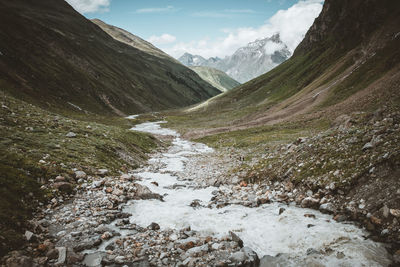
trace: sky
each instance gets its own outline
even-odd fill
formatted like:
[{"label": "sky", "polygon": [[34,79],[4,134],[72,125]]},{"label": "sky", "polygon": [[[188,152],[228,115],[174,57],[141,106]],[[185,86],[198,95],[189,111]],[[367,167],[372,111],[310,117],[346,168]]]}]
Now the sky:
[{"label": "sky", "polygon": [[305,34],[322,9],[323,0],[148,0],[144,1],[134,0],[65,0],[70,4],[80,13],[90,19],[97,18],[107,23],[124,29],[152,43],[175,58],[179,57],[186,52],[208,58],[217,56],[222,58],[232,54],[239,48],[258,39],[269,37],[276,33],[280,33],[281,40],[288,46],[289,50],[293,51]]}]

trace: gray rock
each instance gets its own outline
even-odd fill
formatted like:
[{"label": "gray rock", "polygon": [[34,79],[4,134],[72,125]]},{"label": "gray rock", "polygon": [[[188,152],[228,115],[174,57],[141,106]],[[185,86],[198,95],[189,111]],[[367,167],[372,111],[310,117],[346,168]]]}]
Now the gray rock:
[{"label": "gray rock", "polygon": [[321,212],[330,213],[334,213],[336,210],[335,206],[331,203],[326,203],[321,205],[320,205],[319,209]]},{"label": "gray rock", "polygon": [[373,148],[373,144],[370,142],[366,143],[363,147],[362,150],[366,150],[371,149]]},{"label": "gray rock", "polygon": [[103,181],[101,180],[97,180],[99,181],[95,181],[94,180],[93,185],[95,188],[99,188],[103,183]]},{"label": "gray rock", "polygon": [[154,193],[147,187],[139,184],[135,184],[136,188],[136,192],[135,196],[137,199],[141,199],[145,200],[150,199],[156,199],[161,200],[163,199],[161,195]]},{"label": "gray rock", "polygon": [[385,235],[389,234],[389,230],[387,229],[385,229],[381,231],[381,235]]},{"label": "gray rock", "polygon": [[221,249],[223,245],[220,243],[213,243],[211,247],[212,249],[216,250],[220,250]]},{"label": "gray rock", "polygon": [[247,247],[244,247],[240,250],[244,252],[247,258],[247,261],[245,262],[245,266],[252,267],[260,266],[259,265],[260,261],[258,256],[256,252],[254,252],[251,248]]},{"label": "gray rock", "polygon": [[195,208],[201,206],[200,201],[201,200],[196,199],[192,201],[190,205],[191,207]]},{"label": "gray rock", "polygon": [[285,210],[286,209],[282,207],[278,209],[280,210],[278,212],[280,216]]},{"label": "gray rock", "polygon": [[307,197],[303,199],[301,203],[301,207],[304,208],[314,208],[318,207],[319,203],[319,200],[315,198],[309,197]]},{"label": "gray rock", "polygon": [[159,230],[160,228],[160,226],[156,223],[154,222],[150,224],[147,228],[153,230]]},{"label": "gray rock", "polygon": [[56,247],[56,248],[58,251],[58,258],[56,263],[54,264],[59,265],[63,265],[65,263],[66,259],[66,255],[67,251],[66,247]]},{"label": "gray rock", "polygon": [[119,256],[115,257],[114,261],[119,264],[123,264],[126,260],[127,259],[123,256]]},{"label": "gray rock", "polygon": [[90,254],[86,255],[84,260],[83,263],[85,266],[94,267],[101,266],[101,264],[104,254],[103,252],[97,252]]},{"label": "gray rock", "polygon": [[66,135],[66,137],[71,138],[73,138],[77,136],[74,132],[68,132]]},{"label": "gray rock", "polygon": [[299,265],[293,265],[293,261],[290,260],[290,255],[288,254],[280,254],[274,257],[269,255],[267,255],[263,256],[260,261],[260,267],[274,267],[293,266],[310,266],[308,265],[303,265],[297,264]]},{"label": "gray rock", "polygon": [[83,171],[76,171],[75,174],[75,178],[78,179],[83,179],[87,177],[87,174]]},{"label": "gray rock", "polygon": [[230,262],[231,261],[235,264],[239,265],[243,263],[247,260],[247,258],[246,254],[242,251],[240,251],[233,253],[229,258]]},{"label": "gray rock", "polygon": [[258,256],[253,250],[248,247],[243,247],[240,251],[233,253],[229,258],[230,261],[233,262],[234,266],[251,267],[258,267],[260,263]]},{"label": "gray rock", "polygon": [[26,230],[25,235],[27,241],[33,241],[34,237],[34,233],[30,232],[31,231],[27,231]]},{"label": "gray rock", "polygon": [[186,253],[190,256],[194,256],[208,252],[209,249],[207,244],[201,246],[190,248],[192,249],[188,249]]},{"label": "gray rock", "polygon": [[233,241],[237,242],[240,248],[241,247],[242,249],[243,245],[243,241],[242,240],[238,235],[231,231],[229,231],[229,233]]}]

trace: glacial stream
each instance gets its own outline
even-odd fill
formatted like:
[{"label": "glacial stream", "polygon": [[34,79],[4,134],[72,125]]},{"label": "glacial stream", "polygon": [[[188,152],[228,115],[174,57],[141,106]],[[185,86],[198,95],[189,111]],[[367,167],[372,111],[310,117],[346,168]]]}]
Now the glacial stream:
[{"label": "glacial stream", "polygon": [[[230,205],[219,209],[206,207],[213,195],[212,191],[219,190],[215,187],[198,187],[190,177],[184,180],[178,179],[177,174],[185,175],[185,162],[194,155],[213,153],[212,149],[203,144],[195,143],[182,139],[176,131],[161,127],[162,122],[150,122],[137,125],[132,130],[150,133],[158,135],[171,135],[174,139],[171,146],[166,153],[155,154],[149,161],[149,165],[154,167],[134,174],[142,179],[139,183],[146,186],[154,192],[164,196],[164,202],[157,200],[137,200],[130,202],[123,211],[132,214],[130,222],[145,227],[155,221],[163,229],[169,228],[176,229],[181,229],[187,226],[206,235],[225,236],[230,231],[234,232],[244,241],[244,245],[253,249],[261,258],[265,255],[275,256],[280,253],[286,253],[292,266],[296,266],[307,263],[307,249],[313,249],[319,251],[331,251],[331,253],[317,254],[313,259],[313,263],[317,262],[325,266],[383,266],[388,265],[387,253],[381,244],[364,238],[369,234],[350,223],[339,223],[333,220],[332,216],[321,213],[315,210],[299,208],[293,205],[288,206],[277,202],[262,205],[256,208],[251,208],[240,205]],[[194,209],[190,204],[196,199],[203,205]],[[278,211],[281,206],[286,210],[280,216]],[[305,217],[304,213],[313,214],[315,218]],[[307,227],[310,223],[314,227]]]}]

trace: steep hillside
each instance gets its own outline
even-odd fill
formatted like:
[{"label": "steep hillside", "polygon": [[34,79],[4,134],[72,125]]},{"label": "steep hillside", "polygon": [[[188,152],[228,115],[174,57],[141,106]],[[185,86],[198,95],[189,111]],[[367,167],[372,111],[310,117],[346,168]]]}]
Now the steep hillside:
[{"label": "steep hillside", "polygon": [[63,0],[46,0],[40,1],[24,0],[0,1],[0,8],[0,79],[1,87],[15,96],[54,110],[69,110],[79,112],[85,111],[104,114],[130,114],[185,106],[204,100],[219,93],[217,89],[212,87],[191,70],[166,58],[161,58],[142,51],[124,43],[115,40],[97,26],[78,13]]},{"label": "steep hillside", "polygon": [[279,34],[276,34],[269,38],[260,39],[250,43],[246,46],[240,48],[233,54],[222,59],[218,58],[218,57],[206,59],[197,55],[194,56],[190,54],[186,53],[178,59],[181,63],[187,66],[206,66],[218,69],[228,74],[229,76],[242,83],[246,82],[263,74],[282,63],[289,58],[291,54],[287,47],[280,39]]},{"label": "steep hillside", "polygon": [[218,70],[214,68],[202,66],[194,66],[190,68],[195,71],[201,78],[209,83],[213,86],[218,89],[222,92],[225,92],[231,89],[240,85],[240,83],[233,79],[225,73],[222,71]]},{"label": "steep hillside", "polygon": [[137,167],[148,159],[146,154],[156,148],[159,142],[151,136],[128,130],[133,124],[125,118],[113,118],[114,126],[93,122],[88,122],[70,119],[47,111],[25,102],[21,101],[1,92],[0,97],[0,208],[0,257],[10,250],[20,247],[26,240],[24,233],[28,225],[33,212],[39,207],[50,207],[55,205],[60,196],[64,193],[69,195],[75,187],[82,183],[79,179],[87,175],[95,175],[99,169],[107,169],[109,174],[117,174],[121,171]]},{"label": "steep hillside", "polygon": [[115,39],[121,42],[125,43],[146,53],[178,63],[178,61],[173,58],[156,47],[150,43],[135,35],[125,30],[115,26],[107,24],[99,19],[92,19],[91,21],[97,25],[107,33]]},{"label": "steep hillside", "polygon": [[[217,127],[213,129],[194,131],[192,136],[197,136],[266,124],[273,124],[286,121],[296,121],[322,117],[334,120],[339,114],[363,110],[369,110],[385,104],[399,104],[399,89],[400,35],[398,27],[400,23],[400,3],[395,1],[325,1],[323,11],[308,32],[304,40],[298,47],[291,58],[271,71],[232,90],[228,93],[214,98],[192,109],[198,117],[197,121],[191,118],[198,128],[209,127]],[[202,113],[214,116],[213,124],[202,119]],[[230,120],[225,119],[228,115]]]}]

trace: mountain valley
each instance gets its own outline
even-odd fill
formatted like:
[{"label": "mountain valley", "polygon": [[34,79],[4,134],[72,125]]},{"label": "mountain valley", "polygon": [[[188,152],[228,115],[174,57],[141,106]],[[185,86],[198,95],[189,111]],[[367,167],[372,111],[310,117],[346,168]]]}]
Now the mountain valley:
[{"label": "mountain valley", "polygon": [[[0,1],[0,115],[0,266],[261,266],[400,266],[400,3],[389,0],[324,0],[321,12],[292,54],[278,34],[249,43],[230,56],[206,58],[186,53],[177,60],[147,40],[109,23],[105,16],[118,9],[117,1],[111,1],[110,7],[96,13],[102,19],[82,15],[64,0]],[[138,7],[129,15],[137,19],[147,16],[156,24],[156,16],[171,18],[161,26],[172,25],[183,11],[175,3],[167,8]],[[252,9],[233,9],[230,5],[223,13],[193,13],[191,20],[205,20],[205,15],[226,21],[236,13],[243,17],[260,14]],[[316,1],[300,1],[301,6]]]}]

